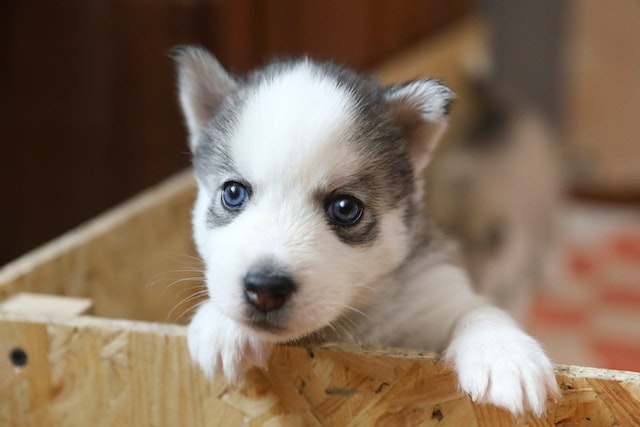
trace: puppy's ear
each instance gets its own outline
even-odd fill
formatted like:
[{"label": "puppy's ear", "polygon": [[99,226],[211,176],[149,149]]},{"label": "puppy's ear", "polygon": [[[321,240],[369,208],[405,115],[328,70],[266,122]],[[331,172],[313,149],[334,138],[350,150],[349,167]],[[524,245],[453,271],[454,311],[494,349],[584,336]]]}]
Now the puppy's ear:
[{"label": "puppy's ear", "polygon": [[205,124],[212,118],[224,100],[236,90],[238,83],[209,52],[202,48],[194,46],[178,46],[171,51],[171,56],[177,66],[179,98],[189,133],[190,146],[191,150],[195,150],[200,133]]},{"label": "puppy's ear", "polygon": [[388,87],[385,94],[386,98],[390,105],[392,113],[404,132],[408,142],[410,155],[416,172],[420,173],[427,166],[437,142],[446,127],[450,105],[455,95],[449,88],[438,80],[430,79],[423,79],[407,83]]}]

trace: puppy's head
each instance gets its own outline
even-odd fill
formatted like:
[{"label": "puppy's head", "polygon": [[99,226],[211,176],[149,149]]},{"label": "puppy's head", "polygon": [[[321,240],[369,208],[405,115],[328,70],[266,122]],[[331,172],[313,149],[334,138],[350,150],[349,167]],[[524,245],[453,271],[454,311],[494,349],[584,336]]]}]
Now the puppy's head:
[{"label": "puppy's head", "polygon": [[403,262],[410,250],[422,199],[420,177],[443,127],[452,92],[435,80],[423,80],[386,88],[337,65],[316,63],[309,60],[275,63],[243,79],[230,74],[206,51],[193,47],[179,48],[174,55],[178,68],[180,101],[186,118],[199,194],[193,212],[194,239],[205,264],[209,296],[220,312],[268,340],[283,341],[299,338],[324,327],[366,303],[380,281]]}]

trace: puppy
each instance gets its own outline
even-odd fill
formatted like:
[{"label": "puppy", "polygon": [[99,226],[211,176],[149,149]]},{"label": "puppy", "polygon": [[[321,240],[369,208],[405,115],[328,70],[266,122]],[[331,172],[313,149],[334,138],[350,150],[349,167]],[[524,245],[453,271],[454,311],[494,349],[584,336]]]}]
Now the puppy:
[{"label": "puppy", "polygon": [[487,296],[517,319],[524,317],[532,289],[549,278],[544,267],[548,265],[554,244],[554,227],[561,207],[562,181],[559,162],[560,156],[552,132],[536,111],[516,96],[487,79],[470,75],[472,83],[464,106],[472,110],[463,125],[457,127],[457,138],[452,139],[450,130],[439,144],[437,160],[428,167],[426,193],[429,215],[446,235],[458,240],[465,265],[476,290]]},{"label": "puppy", "polygon": [[425,79],[388,87],[336,65],[307,59],[274,63],[243,78],[228,73],[207,51],[196,47],[180,47],[173,52],[178,71],[179,98],[187,124],[198,193],[193,212],[194,241],[204,262],[209,299],[200,306],[188,328],[188,345],[192,357],[208,377],[223,375],[231,382],[252,366],[264,367],[274,344],[299,340],[345,340],[363,344],[411,347],[440,351],[458,374],[460,388],[476,401],[489,402],[519,415],[528,407],[540,416],[544,410],[547,394],[559,394],[552,365],[537,342],[519,328],[509,316],[473,291],[467,273],[454,262],[455,254],[424,212],[423,172],[444,129],[453,93],[440,81]]}]

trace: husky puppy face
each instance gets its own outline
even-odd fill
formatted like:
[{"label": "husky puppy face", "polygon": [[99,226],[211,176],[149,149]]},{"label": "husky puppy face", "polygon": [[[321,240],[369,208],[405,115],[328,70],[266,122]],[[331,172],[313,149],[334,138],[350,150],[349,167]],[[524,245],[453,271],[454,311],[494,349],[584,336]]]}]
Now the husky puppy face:
[{"label": "husky puppy face", "polygon": [[210,299],[219,312],[245,329],[269,341],[285,341],[299,338],[325,327],[352,311],[357,311],[376,293],[376,285],[402,264],[412,248],[422,206],[421,174],[429,159],[435,140],[440,134],[452,93],[437,81],[427,80],[386,88],[338,66],[305,60],[273,64],[243,79],[230,75],[205,50],[190,47],[177,50],[180,98],[189,130],[198,194],[193,213],[194,240],[206,267],[206,278]]}]

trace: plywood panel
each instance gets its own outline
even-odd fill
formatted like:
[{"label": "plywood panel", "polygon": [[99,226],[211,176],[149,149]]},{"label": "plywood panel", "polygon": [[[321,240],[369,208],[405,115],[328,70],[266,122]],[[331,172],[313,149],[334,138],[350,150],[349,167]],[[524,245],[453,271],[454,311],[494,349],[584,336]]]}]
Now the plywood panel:
[{"label": "plywood panel", "polygon": [[0,359],[0,424],[8,426],[64,425],[69,426],[103,425],[164,426],[187,425],[191,426],[282,425],[384,425],[492,426],[529,425],[542,426],[565,425],[640,425],[640,374],[565,366],[555,368],[564,395],[558,403],[548,401],[548,411],[540,420],[528,414],[516,420],[507,412],[488,405],[477,405],[457,389],[455,374],[435,354],[413,350],[361,348],[343,344],[309,348],[280,346],[270,361],[268,373],[253,369],[240,383],[233,385],[219,381],[208,383],[189,360],[183,326],[89,318],[27,318],[4,314],[0,318],[0,354],[8,354],[15,348],[22,348],[30,358],[25,366],[15,367],[8,358]]},{"label": "plywood panel", "polygon": [[99,316],[165,321],[170,312],[172,321],[188,307],[180,306],[171,313],[176,304],[201,285],[198,260],[194,259],[189,217],[194,197],[194,182],[189,169],[113,210],[66,234],[0,270],[0,300],[19,291],[93,298],[94,314]]}]

